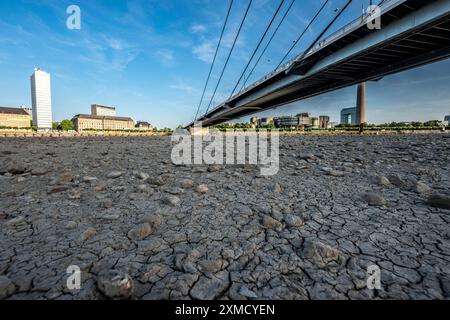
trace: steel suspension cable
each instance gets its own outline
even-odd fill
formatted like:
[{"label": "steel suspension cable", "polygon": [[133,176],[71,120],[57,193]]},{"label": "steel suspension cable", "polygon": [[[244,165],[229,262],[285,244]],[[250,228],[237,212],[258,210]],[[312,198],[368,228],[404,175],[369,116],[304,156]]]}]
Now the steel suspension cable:
[{"label": "steel suspension cable", "polygon": [[295,47],[308,30],[318,17],[325,7],[328,4],[329,0],[326,0],[322,6],[312,19],[307,26],[299,36],[294,42],[293,44],[285,55],[275,69],[276,70],[282,65],[285,60],[290,54]]},{"label": "steel suspension cable", "polygon": [[213,95],[212,95],[206,111],[205,114],[208,112],[216,93],[222,79],[230,58],[235,46],[238,38],[240,34],[245,21],[248,15],[248,13],[252,4],[253,0],[250,0],[246,10],[243,18],[241,22],[237,33],[229,53],[224,66],[222,70],[221,74],[214,90]]},{"label": "steel suspension cable", "polygon": [[213,69],[214,65],[215,64],[219,49],[222,42],[223,37],[225,29],[229,19],[230,14],[234,0],[230,0],[230,4],[227,12],[224,24],[222,28],[221,34],[219,40],[214,56],[207,78],[202,94],[197,110],[194,120],[194,122],[197,118],[207,89]]},{"label": "steel suspension cable", "polygon": [[281,8],[285,1],[286,0],[281,0],[281,1],[276,11],[272,17],[270,22],[265,31],[254,51],[245,68],[237,82],[230,96],[231,97],[233,96],[239,84],[244,76],[252,61],[260,47],[270,29],[278,14]]},{"label": "steel suspension cable", "polygon": [[279,30],[281,26],[291,10],[296,0],[292,0],[292,1],[282,18],[279,23],[273,34],[269,40],[261,54],[252,69],[247,77],[244,81],[243,85],[241,89],[242,90],[253,73],[262,58]]}]

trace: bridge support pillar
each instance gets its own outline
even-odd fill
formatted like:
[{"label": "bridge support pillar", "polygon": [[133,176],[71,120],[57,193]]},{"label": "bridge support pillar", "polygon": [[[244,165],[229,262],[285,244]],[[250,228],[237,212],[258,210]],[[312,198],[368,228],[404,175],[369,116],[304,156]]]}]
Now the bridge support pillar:
[{"label": "bridge support pillar", "polygon": [[360,125],[366,123],[366,82],[362,82],[364,83],[359,84],[357,90],[356,116],[355,123],[356,125]]}]

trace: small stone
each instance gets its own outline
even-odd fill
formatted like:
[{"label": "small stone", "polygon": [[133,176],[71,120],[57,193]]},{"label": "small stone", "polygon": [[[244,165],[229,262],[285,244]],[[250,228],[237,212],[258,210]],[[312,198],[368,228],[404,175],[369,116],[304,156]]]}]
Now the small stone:
[{"label": "small stone", "polygon": [[416,192],[420,194],[423,194],[430,193],[432,190],[429,186],[424,183],[417,181],[414,186],[415,193]]},{"label": "small stone", "polygon": [[298,158],[300,159],[307,160],[316,160],[317,158],[314,154],[310,153],[301,153],[303,154],[299,154]]},{"label": "small stone", "polygon": [[438,194],[434,194],[428,198],[428,204],[434,207],[439,208],[446,209],[450,209],[450,197],[445,195]]},{"label": "small stone", "polygon": [[221,270],[223,265],[223,260],[219,259],[215,260],[204,260],[200,262],[199,263],[200,270],[203,272],[210,272],[214,273],[217,272]]},{"label": "small stone", "polygon": [[17,180],[18,183],[21,183],[26,181],[27,179],[24,177],[19,177]]},{"label": "small stone", "polygon": [[188,189],[193,187],[194,185],[194,181],[190,179],[184,179],[180,181],[180,186],[185,189]]},{"label": "small stone", "polygon": [[56,184],[65,184],[70,183],[74,181],[74,177],[72,173],[68,172],[65,172],[58,176]]},{"label": "small stone", "polygon": [[387,176],[387,178],[391,184],[392,184],[398,187],[402,187],[406,184],[405,183],[401,178],[399,175],[395,174],[396,175],[391,175]]},{"label": "small stone", "polygon": [[107,177],[109,179],[116,179],[122,176],[124,173],[120,171],[113,171],[109,173],[108,172]]},{"label": "small stone", "polygon": [[377,183],[382,186],[387,187],[391,186],[391,183],[387,177],[383,176],[378,176],[377,179]]},{"label": "small stone", "polygon": [[93,190],[96,192],[101,192],[105,190],[106,190],[107,186],[106,184],[99,184],[101,185],[96,185]]},{"label": "small stone", "polygon": [[110,199],[104,199],[102,202],[102,207],[108,209],[113,207],[113,205],[114,205],[112,200]]},{"label": "small stone", "polygon": [[221,167],[218,165],[213,165],[208,167],[208,172],[217,172],[221,170]]},{"label": "small stone", "polygon": [[26,169],[25,165],[22,163],[14,159],[10,158],[6,158],[3,162],[3,165],[0,166],[0,173],[8,173],[14,175],[21,174],[25,173]]},{"label": "small stone", "polygon": [[166,196],[162,198],[162,202],[167,205],[170,205],[175,207],[180,205],[181,203],[181,201],[179,197],[172,195],[166,195]]},{"label": "small stone", "polygon": [[202,194],[206,194],[209,190],[208,186],[204,184],[200,185],[197,188],[197,192]]},{"label": "small stone", "polygon": [[109,215],[105,215],[101,216],[101,220],[102,219],[110,221],[118,220],[121,217],[117,214],[107,214]]},{"label": "small stone", "polygon": [[98,180],[96,177],[86,176],[84,177],[83,178],[83,182],[86,183],[90,183],[94,182]]},{"label": "small stone", "polygon": [[278,231],[280,231],[282,230],[282,226],[281,222],[278,221],[271,217],[267,215],[266,214],[263,218],[263,226],[268,229],[274,229]]},{"label": "small stone", "polygon": [[148,223],[143,223],[143,224],[135,228],[131,229],[128,233],[128,238],[131,240],[135,241],[139,240],[143,240],[153,233],[153,231],[151,225]]},{"label": "small stone", "polygon": [[148,214],[143,217],[143,223],[147,223],[155,230],[157,229],[161,226],[162,222],[162,217],[156,214]]},{"label": "small stone", "polygon": [[386,200],[380,195],[376,193],[373,192],[369,192],[362,195],[362,199],[367,202],[370,206],[381,206],[386,205]]},{"label": "small stone", "polygon": [[167,184],[168,180],[169,182],[170,176],[165,174],[163,175],[161,175],[152,180],[151,183],[158,186],[162,186],[166,184]]},{"label": "small stone", "polygon": [[36,176],[43,176],[50,172],[50,170],[46,168],[38,168],[40,167],[32,169],[31,174],[31,175]]},{"label": "small stone", "polygon": [[336,177],[340,177],[345,176],[346,173],[342,171],[336,170],[331,170],[329,173],[330,176]]},{"label": "small stone", "polygon": [[254,299],[258,298],[257,294],[254,292],[250,290],[246,287],[241,287],[239,291],[239,294],[244,297]]},{"label": "small stone", "polygon": [[125,300],[130,298],[133,292],[134,286],[133,280],[131,278],[128,274],[115,270],[111,270],[100,274],[97,280],[97,287],[104,295],[110,299],[117,300]]},{"label": "small stone", "polygon": [[65,228],[69,230],[73,230],[73,229],[77,228],[77,223],[74,221],[69,221],[68,223],[67,221]]},{"label": "small stone", "polygon": [[306,241],[304,245],[304,253],[305,257],[309,259],[313,262],[320,267],[324,267],[334,262],[339,264],[344,260],[338,250],[330,246],[317,241]]},{"label": "small stone", "polygon": [[14,284],[8,277],[4,276],[0,276],[0,300],[3,299],[4,299],[10,296],[15,292],[16,288]]},{"label": "small stone", "polygon": [[150,175],[146,173],[142,172],[139,172],[136,176],[141,180],[145,181],[149,179],[150,177]]},{"label": "small stone", "polygon": [[81,242],[84,242],[90,239],[95,236],[97,232],[96,229],[92,228],[89,228],[81,234],[79,239],[80,239]]},{"label": "small stone", "polygon": [[304,225],[304,224],[303,220],[299,217],[295,215],[289,214],[284,216],[284,220],[287,225],[291,227],[300,227]]},{"label": "small stone", "polygon": [[72,191],[70,195],[69,193],[69,199],[73,200],[77,200],[81,199],[81,190],[77,190],[79,189]]},{"label": "small stone", "polygon": [[164,191],[166,192],[173,195],[179,195],[184,193],[184,190],[182,188],[174,187],[173,188],[169,188]]}]

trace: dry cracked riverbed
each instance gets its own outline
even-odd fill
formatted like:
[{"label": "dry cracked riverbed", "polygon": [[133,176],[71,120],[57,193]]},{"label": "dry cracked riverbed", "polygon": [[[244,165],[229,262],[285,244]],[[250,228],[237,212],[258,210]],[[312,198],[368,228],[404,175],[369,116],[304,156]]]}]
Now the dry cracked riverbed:
[{"label": "dry cracked riverbed", "polygon": [[[71,139],[15,138],[0,140],[0,299],[102,299],[106,298],[161,299],[448,299],[450,295],[450,212],[449,208],[450,176],[450,134],[379,136],[308,136],[280,137],[280,173],[273,177],[260,177],[258,168],[250,166],[174,166],[170,160],[171,145],[169,138],[75,138]],[[381,270],[382,290],[367,290],[367,268],[376,264]],[[67,267],[77,265],[82,273],[80,290],[67,289]]]}]

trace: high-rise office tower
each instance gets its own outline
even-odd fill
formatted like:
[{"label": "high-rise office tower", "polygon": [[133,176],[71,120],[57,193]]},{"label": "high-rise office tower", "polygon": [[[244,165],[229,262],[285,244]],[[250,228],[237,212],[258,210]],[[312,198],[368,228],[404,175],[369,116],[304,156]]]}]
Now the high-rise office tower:
[{"label": "high-rise office tower", "polygon": [[51,87],[50,74],[39,69],[40,68],[35,68],[32,76],[31,77],[31,93],[32,99],[33,121],[33,125],[41,129],[52,129],[52,112],[51,91]]}]

